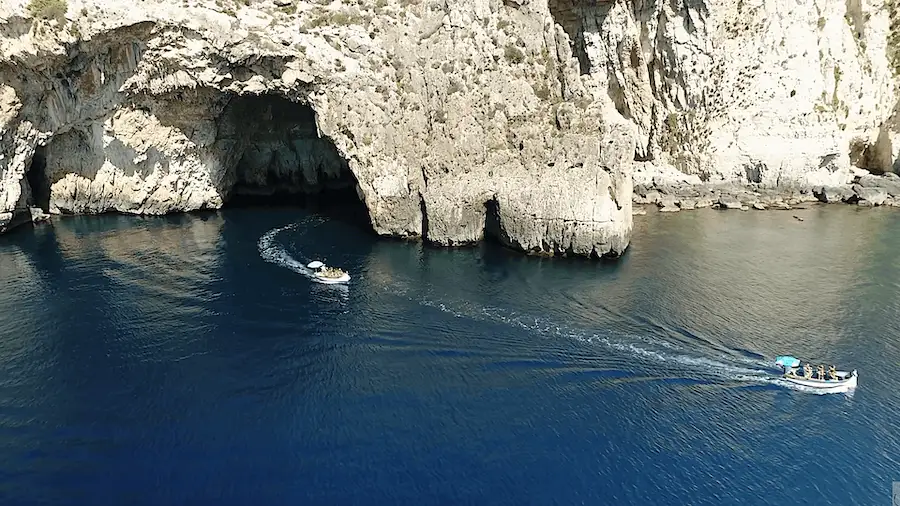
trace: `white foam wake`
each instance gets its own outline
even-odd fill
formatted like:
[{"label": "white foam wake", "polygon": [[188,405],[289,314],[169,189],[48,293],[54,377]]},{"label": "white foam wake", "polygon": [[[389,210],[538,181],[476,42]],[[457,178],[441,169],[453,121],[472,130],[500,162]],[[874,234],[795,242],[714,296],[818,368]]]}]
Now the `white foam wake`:
[{"label": "white foam wake", "polygon": [[446,303],[423,300],[422,304],[456,316],[486,321],[500,322],[533,333],[544,336],[550,336],[597,345],[630,357],[642,359],[647,362],[664,363],[687,372],[696,372],[704,376],[712,376],[732,381],[765,382],[775,379],[770,371],[749,366],[764,367],[768,364],[742,359],[737,360],[722,353],[720,360],[688,354],[683,345],[635,333],[619,334],[603,334],[583,329],[575,328],[540,317],[516,314],[515,312],[493,307],[477,307],[465,302],[463,307],[451,308]]},{"label": "white foam wake", "polygon": [[[458,317],[505,324],[539,335],[579,341],[593,345],[598,345],[618,353],[647,362],[664,363],[675,372],[690,376],[713,377],[729,381],[777,385],[782,387],[814,393],[821,392],[788,382],[773,374],[771,369],[760,369],[770,365],[762,361],[720,353],[718,359],[696,355],[696,349],[687,350],[683,344],[638,333],[612,334],[602,334],[557,323],[542,317],[520,314],[513,311],[495,307],[481,307],[464,300],[455,308],[444,302],[431,301],[426,298],[417,300],[421,304]],[[285,231],[294,230],[310,220],[304,221],[273,229],[265,233],[258,241],[259,254],[265,261],[284,267],[315,281],[314,272],[305,265],[311,260],[304,258],[297,259],[278,243],[277,236]],[[399,284],[389,291],[401,296],[407,292]]]},{"label": "white foam wake", "polygon": [[314,274],[312,270],[306,267],[306,263],[296,259],[276,241],[277,235],[284,231],[295,229],[299,223],[289,225],[273,229],[264,234],[258,241],[258,247],[261,257],[266,261],[287,268],[314,281]]}]

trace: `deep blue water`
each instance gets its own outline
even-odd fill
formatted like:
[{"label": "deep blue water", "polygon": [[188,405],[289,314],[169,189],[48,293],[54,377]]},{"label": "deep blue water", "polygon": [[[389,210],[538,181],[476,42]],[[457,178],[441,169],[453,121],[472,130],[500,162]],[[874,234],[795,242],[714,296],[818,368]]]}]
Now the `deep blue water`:
[{"label": "deep blue water", "polygon": [[[0,504],[86,505],[237,504],[612,504],[773,505],[787,498],[806,504],[890,504],[891,481],[900,479],[900,381],[896,373],[900,358],[900,213],[833,206],[790,212],[694,212],[636,217],[635,237],[627,254],[616,264],[527,257],[492,246],[447,250],[376,238],[341,220],[317,218],[297,209],[251,209],[147,219],[120,216],[74,217],[0,236]],[[860,371],[860,385],[854,394],[814,395],[773,382],[772,357],[784,353]],[[355,278],[345,287],[314,284],[303,273],[302,265],[316,257],[346,268]]]}]

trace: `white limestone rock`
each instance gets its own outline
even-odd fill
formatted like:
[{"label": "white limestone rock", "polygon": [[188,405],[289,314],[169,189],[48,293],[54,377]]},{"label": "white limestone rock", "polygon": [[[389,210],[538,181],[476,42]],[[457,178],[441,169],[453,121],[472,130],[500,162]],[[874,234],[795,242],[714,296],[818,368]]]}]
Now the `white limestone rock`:
[{"label": "white limestone rock", "polygon": [[[530,252],[617,255],[626,249],[631,233],[631,174],[635,129],[578,69],[567,35],[555,25],[546,1],[364,2],[357,5],[196,0],[179,4],[157,0],[70,0],[65,20],[30,20],[24,0],[10,0],[0,6],[0,212],[20,212],[37,197],[24,176],[29,167],[41,166],[48,185],[50,213],[117,212],[151,214],[220,207],[235,194],[273,192],[273,187],[311,193],[324,188],[355,187],[378,234],[419,237],[441,244],[466,244],[483,238],[489,207],[500,209],[502,231],[510,245]],[[280,109],[302,108],[294,128],[278,118]]]},{"label": "white limestone rock", "polygon": [[636,157],[643,161],[639,180],[672,179],[670,168],[711,181],[730,181],[770,188],[849,185],[851,165],[879,172],[900,170],[898,103],[897,58],[900,34],[890,33],[891,19],[899,19],[896,1],[880,0],[858,2],[730,0],[704,0],[686,3],[646,2],[641,0],[601,2],[575,7],[558,0],[558,10],[578,12],[579,23],[570,23],[569,31],[578,33],[583,44],[580,59],[599,88],[605,88],[621,113],[635,123],[640,134]]}]

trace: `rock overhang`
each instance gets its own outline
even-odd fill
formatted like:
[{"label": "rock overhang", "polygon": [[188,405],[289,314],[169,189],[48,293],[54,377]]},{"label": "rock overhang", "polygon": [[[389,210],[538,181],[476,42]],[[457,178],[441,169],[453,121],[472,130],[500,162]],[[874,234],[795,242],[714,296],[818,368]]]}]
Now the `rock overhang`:
[{"label": "rock overhang", "polygon": [[[418,236],[437,244],[463,244],[483,239],[487,201],[497,202],[512,247],[544,253],[604,254],[622,252],[631,232],[630,197],[629,154],[609,157],[605,142],[630,133],[606,119],[616,111],[600,108],[580,79],[565,36],[552,24],[545,5],[535,1],[524,10],[477,2],[463,2],[440,11],[430,7],[371,22],[368,34],[364,27],[323,25],[289,35],[285,23],[264,29],[247,20],[277,19],[280,14],[255,15],[241,7],[232,21],[212,12],[185,20],[183,13],[147,12],[139,8],[105,15],[111,22],[105,28],[92,16],[67,21],[82,33],[45,37],[35,34],[3,40],[17,66],[4,68],[20,79],[14,98],[25,103],[4,126],[28,126],[28,135],[6,136],[4,148],[25,155],[0,163],[7,196],[19,189],[31,154],[37,145],[68,145],[62,140],[73,131],[86,140],[78,151],[98,169],[56,165],[53,173],[70,182],[57,187],[57,202],[68,201],[70,210],[158,213],[222,206],[229,190],[227,141],[216,124],[225,108],[221,96],[278,96],[314,109],[317,135],[330,141],[355,178],[375,229],[383,235]],[[49,67],[39,65],[33,55],[53,55]],[[110,193],[128,194],[127,203],[109,202]],[[543,27],[542,32],[522,34],[516,26]],[[482,19],[481,25],[453,24],[453,20]],[[127,143],[129,156],[110,147]],[[47,89],[53,91],[50,106],[42,101]],[[75,202],[80,198],[100,199],[93,205]],[[594,191],[565,192],[581,185]],[[309,25],[302,14],[291,20]],[[556,223],[578,223],[577,230]],[[195,122],[168,119],[178,115]]]}]

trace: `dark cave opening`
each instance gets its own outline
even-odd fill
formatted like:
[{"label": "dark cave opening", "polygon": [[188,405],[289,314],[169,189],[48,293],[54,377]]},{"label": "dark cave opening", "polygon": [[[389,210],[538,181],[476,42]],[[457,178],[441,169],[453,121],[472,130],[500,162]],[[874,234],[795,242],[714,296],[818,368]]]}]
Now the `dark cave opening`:
[{"label": "dark cave opening", "polygon": [[503,239],[504,234],[501,226],[499,205],[495,197],[485,203],[485,208],[484,241],[499,244],[504,244]]},{"label": "dark cave opening", "polygon": [[236,96],[226,106],[220,128],[220,138],[233,141],[235,162],[228,176],[231,184],[225,207],[232,208],[286,206],[303,208],[311,212],[349,222],[371,231],[372,227],[368,211],[357,189],[357,181],[348,164],[331,140],[320,136],[317,128],[315,111],[309,106],[272,95]]},{"label": "dark cave opening", "polygon": [[46,157],[46,148],[43,146],[38,146],[33,154],[31,162],[26,172],[26,180],[30,189],[30,193],[27,199],[27,205],[40,208],[45,212],[49,212],[50,193],[50,184],[47,176],[46,169],[47,162]]}]

